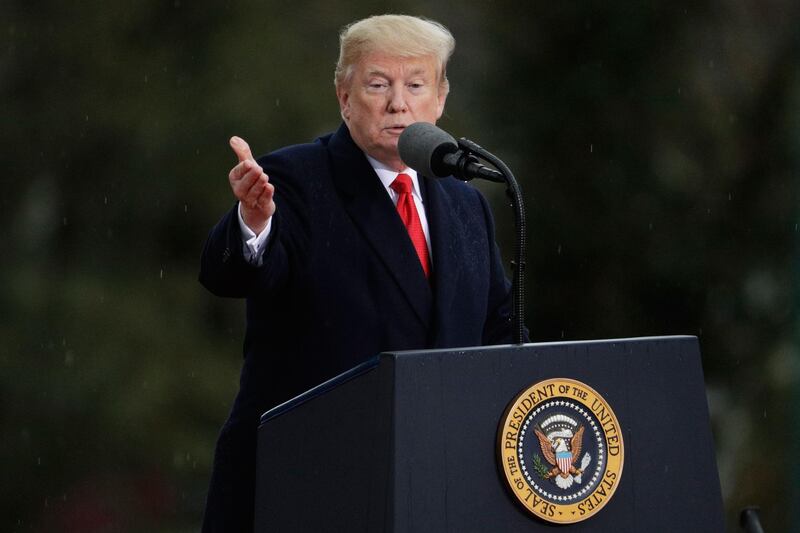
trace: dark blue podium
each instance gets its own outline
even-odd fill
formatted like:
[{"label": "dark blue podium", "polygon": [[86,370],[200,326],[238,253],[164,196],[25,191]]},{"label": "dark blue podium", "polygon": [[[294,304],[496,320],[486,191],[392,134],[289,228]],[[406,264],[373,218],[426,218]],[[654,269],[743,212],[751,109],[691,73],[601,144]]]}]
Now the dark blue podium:
[{"label": "dark blue podium", "polygon": [[[656,337],[613,340],[550,343],[382,354],[265,414],[259,427],[255,531],[440,532],[537,532],[557,528],[571,532],[715,532],[724,530],[722,503],[697,338],[691,337]],[[498,461],[498,429],[509,403],[532,383],[552,378],[566,378],[582,382],[598,392],[614,409],[624,442],[624,466],[612,497],[590,519],[567,525],[554,525],[530,514],[511,492]]]}]

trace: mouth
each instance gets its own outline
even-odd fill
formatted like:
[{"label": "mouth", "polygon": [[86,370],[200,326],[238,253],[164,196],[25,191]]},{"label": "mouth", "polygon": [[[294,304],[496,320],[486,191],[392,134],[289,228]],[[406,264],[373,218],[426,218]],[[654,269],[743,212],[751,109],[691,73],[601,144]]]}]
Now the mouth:
[{"label": "mouth", "polygon": [[404,125],[390,125],[383,129],[391,134],[398,135],[402,134],[406,126]]}]

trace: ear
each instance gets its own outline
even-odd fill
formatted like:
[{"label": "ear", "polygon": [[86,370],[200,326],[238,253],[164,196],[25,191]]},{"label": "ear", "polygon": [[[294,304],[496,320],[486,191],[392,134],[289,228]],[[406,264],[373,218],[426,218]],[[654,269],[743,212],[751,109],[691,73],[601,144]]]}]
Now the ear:
[{"label": "ear", "polygon": [[349,88],[337,85],[336,90],[336,94],[340,107],[340,114],[346,123],[349,119],[350,115],[349,94]]}]

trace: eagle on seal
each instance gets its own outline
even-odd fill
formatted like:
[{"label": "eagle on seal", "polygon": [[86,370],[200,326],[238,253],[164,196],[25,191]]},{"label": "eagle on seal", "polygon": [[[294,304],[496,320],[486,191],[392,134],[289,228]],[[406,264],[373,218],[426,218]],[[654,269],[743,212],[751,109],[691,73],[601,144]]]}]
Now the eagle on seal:
[{"label": "eagle on seal", "polygon": [[549,437],[539,428],[534,429],[540,444],[541,451],[544,457],[553,467],[544,477],[544,479],[554,478],[557,485],[563,489],[569,488],[575,481],[581,483],[581,475],[586,465],[581,464],[582,468],[578,468],[574,465],[579,459],[582,447],[582,439],[585,426],[580,426],[573,436],[560,431],[551,433]]}]

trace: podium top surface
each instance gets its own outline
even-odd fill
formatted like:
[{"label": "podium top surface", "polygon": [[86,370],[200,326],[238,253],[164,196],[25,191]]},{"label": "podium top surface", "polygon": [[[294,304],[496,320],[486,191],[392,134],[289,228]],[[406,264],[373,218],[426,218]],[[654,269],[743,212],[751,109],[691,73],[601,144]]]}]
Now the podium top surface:
[{"label": "podium top surface", "polygon": [[672,335],[670,336],[657,336],[588,340],[561,341],[501,345],[424,350],[413,350],[389,352],[383,352],[366,360],[362,363],[267,411],[262,416],[260,422],[262,424],[285,413],[310,400],[323,395],[329,391],[377,367],[382,358],[410,358],[440,356],[444,354],[465,355],[484,353],[531,351],[562,346],[578,347],[582,346],[593,347],[605,345],[612,346],[653,342],[697,341],[697,337],[689,335]]}]

